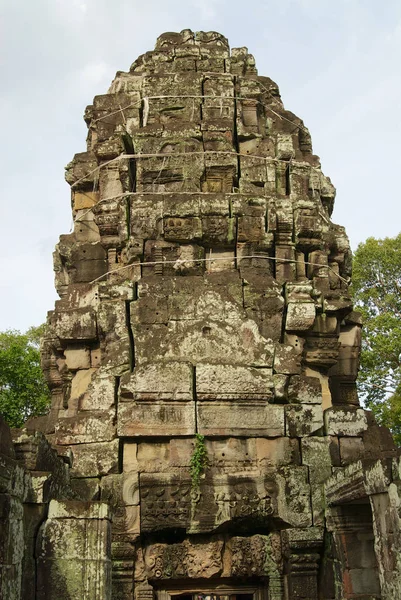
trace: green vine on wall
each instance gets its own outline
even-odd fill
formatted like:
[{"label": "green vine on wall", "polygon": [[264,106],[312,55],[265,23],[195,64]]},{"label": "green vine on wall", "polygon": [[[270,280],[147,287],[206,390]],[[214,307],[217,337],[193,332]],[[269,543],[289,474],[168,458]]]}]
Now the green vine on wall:
[{"label": "green vine on wall", "polygon": [[192,455],[190,461],[190,474],[193,488],[199,488],[200,482],[201,477],[209,463],[207,452],[205,444],[205,439],[203,435],[197,433],[195,436],[195,443]]}]

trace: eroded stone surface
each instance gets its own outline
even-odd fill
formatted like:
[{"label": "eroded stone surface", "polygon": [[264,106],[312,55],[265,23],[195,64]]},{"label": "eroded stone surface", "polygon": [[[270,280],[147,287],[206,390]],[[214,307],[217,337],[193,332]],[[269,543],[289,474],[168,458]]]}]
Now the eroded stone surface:
[{"label": "eroded stone surface", "polygon": [[244,48],[231,49],[221,33],[185,31],[160,35],[155,50],[138,57],[128,72],[118,72],[107,94],[96,96],[84,115],[88,126],[87,151],[75,155],[65,174],[72,191],[73,233],[61,236],[53,258],[59,299],[49,317],[42,349],[42,365],[53,396],[49,417],[31,422],[44,432],[14,432],[14,441],[0,421],[0,596],[12,600],[109,600],[165,600],[175,594],[236,599],[241,593],[271,600],[378,598],[388,600],[400,597],[400,464],[387,429],[379,428],[358,403],[356,385],[362,325],[348,292],[352,256],[344,229],[330,221],[336,191],[312,152],[311,135],[301,120],[283,106],[276,83],[257,74],[254,57]]}]

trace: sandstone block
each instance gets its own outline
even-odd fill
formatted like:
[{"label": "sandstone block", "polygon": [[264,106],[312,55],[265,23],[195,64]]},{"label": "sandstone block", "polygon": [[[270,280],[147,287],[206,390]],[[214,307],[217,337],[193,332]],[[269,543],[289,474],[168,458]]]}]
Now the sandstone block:
[{"label": "sandstone block", "polygon": [[194,438],[190,439],[180,438],[182,439],[171,439],[169,443],[168,454],[168,459],[169,463],[167,468],[188,468],[193,454],[195,442],[194,444]]},{"label": "sandstone block", "polygon": [[284,374],[277,374],[277,373],[273,375],[274,397],[275,401],[286,402],[288,394],[287,395],[288,388],[289,376]]},{"label": "sandstone block", "polygon": [[345,466],[351,463],[356,462],[361,459],[365,457],[365,446],[361,437],[339,437],[339,447],[341,460],[341,464]]},{"label": "sandstone block", "polygon": [[[163,194],[161,199],[162,203],[162,208],[159,214],[163,214],[164,218],[172,217],[174,218],[197,217],[200,213],[200,209],[201,195],[193,194],[189,195],[176,193],[177,194]],[[156,195],[151,198],[150,205],[154,202],[160,202],[160,198]],[[228,201],[227,203],[227,216],[228,214]]]},{"label": "sandstone block", "polygon": [[73,208],[77,211],[82,209],[86,209],[90,208],[99,201],[99,192],[89,191],[77,191],[73,193]]},{"label": "sandstone block", "polygon": [[138,301],[131,303],[131,323],[137,323],[151,324],[156,323],[166,323],[168,319],[167,297],[150,297],[146,296],[146,298],[140,298]]},{"label": "sandstone block", "polygon": [[364,595],[380,594],[380,587],[378,574],[376,568],[355,568],[349,570],[350,584],[352,590],[354,594],[358,594],[361,598]]},{"label": "sandstone block", "polygon": [[[111,600],[111,587],[109,583],[111,579],[111,565],[110,560],[94,559],[63,558],[59,556],[54,559],[48,559],[37,558],[37,564],[38,570],[36,600],[64,600],[72,597],[87,600],[94,598],[99,594],[105,600]],[[95,544],[93,536],[89,542]],[[72,541],[79,533],[74,537],[70,536]]]},{"label": "sandstone block", "polygon": [[322,407],[318,405],[289,405],[285,407],[286,421],[286,428],[287,434],[291,437],[300,437],[312,435],[322,429],[323,429],[323,414]]},{"label": "sandstone block", "polygon": [[11,459],[15,458],[15,454],[11,432],[10,428],[2,416],[0,414],[0,455],[3,455],[5,457],[10,457]]},{"label": "sandstone block", "polygon": [[333,407],[326,410],[324,415],[326,435],[349,436],[360,436],[367,428],[367,418],[364,410],[350,407]]},{"label": "sandstone block", "polygon": [[224,322],[212,320],[200,320],[170,321],[167,325],[133,326],[135,341],[135,356],[137,366],[146,362],[161,362],[166,360],[191,362],[196,365],[203,363],[215,363],[251,365],[263,367],[271,367],[273,359],[273,342],[261,336],[257,324],[250,319],[242,320],[241,317]]},{"label": "sandstone block", "polygon": [[232,475],[228,480],[226,475],[207,477],[201,482],[201,492],[194,490],[188,474],[140,474],[141,530],[148,532],[180,528],[185,529],[190,533],[202,533],[210,532],[236,518],[254,518],[265,522],[276,513],[276,486],[272,472],[259,477],[256,473]]},{"label": "sandstone block", "polygon": [[311,279],[316,276],[317,277],[328,277],[328,268],[327,270],[328,260],[327,253],[320,251],[314,251],[309,254],[309,262],[313,264],[307,265],[307,273],[309,278]]},{"label": "sandstone block", "polygon": [[[238,473],[257,469],[256,440],[251,438],[247,439],[230,437],[223,439],[213,439],[205,441],[208,459],[210,463],[210,467],[214,472],[223,473]],[[188,463],[189,465],[190,456],[189,457]],[[183,452],[181,456],[183,459]]]},{"label": "sandstone block", "polygon": [[287,310],[286,327],[286,331],[305,331],[309,329],[313,326],[315,318],[315,307],[313,302],[289,302]]},{"label": "sandstone block", "polygon": [[7,494],[0,493],[0,532],[1,536],[0,547],[0,560],[2,565],[18,565],[22,560],[24,552],[24,538],[23,505],[20,499]]},{"label": "sandstone block", "polygon": [[[195,315],[197,319],[206,320],[222,321],[226,319],[227,315],[227,309],[230,310],[228,303],[224,297],[222,297],[221,290],[216,288],[214,289],[206,289],[197,300],[195,306]],[[231,309],[231,313],[234,318],[239,316],[239,307],[234,305]]]},{"label": "sandstone block", "polygon": [[[282,324],[282,316],[284,305],[284,300],[279,289],[277,289],[275,281],[270,277],[264,277],[259,273],[252,272],[252,269],[241,269],[244,276],[244,286],[243,290],[244,298],[244,304],[248,317],[257,322],[264,337],[269,338],[278,342],[281,336]],[[240,261],[241,268],[244,261]]]},{"label": "sandstone block", "polygon": [[115,520],[116,528],[116,533],[121,533],[128,536],[132,539],[140,535],[141,532],[140,527],[140,505],[128,505],[130,506],[125,506],[121,509],[122,515],[121,522],[118,514]]},{"label": "sandstone block", "polygon": [[235,255],[234,251],[216,249],[211,252],[207,256],[208,260],[205,265],[207,273],[214,273],[230,269],[234,269],[235,265]]},{"label": "sandstone block", "polygon": [[70,401],[77,401],[84,396],[87,391],[93,375],[96,369],[82,369],[77,371],[72,379],[71,386]]},{"label": "sandstone block", "polygon": [[331,439],[327,437],[320,437],[314,436],[312,437],[306,437],[301,440],[301,446],[302,460],[303,464],[308,466],[312,470],[313,470],[315,482],[323,483],[331,474],[332,463],[330,449]]},{"label": "sandstone block", "polygon": [[[110,510],[107,504],[102,502],[82,502],[74,500],[51,500],[49,506],[48,519],[57,519],[88,520],[86,519],[97,520],[111,520]],[[90,551],[96,551],[93,547]],[[94,555],[93,558],[97,558]]]},{"label": "sandstone block", "polygon": [[[275,263],[276,277],[277,281],[283,283],[287,281],[293,281],[295,278],[295,266],[294,262],[295,256],[294,248],[291,246],[280,246],[276,245],[275,250],[276,259]],[[279,229],[283,230],[279,235],[284,238],[284,242],[291,242],[291,229],[292,215],[289,214],[285,221],[281,219],[279,212],[277,210],[277,224]],[[305,326],[306,314],[304,311],[299,311],[293,310],[293,307],[288,307],[290,315],[289,324],[293,326],[297,325],[303,328]],[[292,318],[291,317],[292,310],[294,314]]]},{"label": "sandstone block", "polygon": [[60,418],[55,427],[55,440],[57,444],[64,445],[82,443],[89,443],[103,441],[111,441],[115,436],[114,411],[88,411],[79,414],[73,417]]},{"label": "sandstone block", "polygon": [[339,338],[339,358],[338,363],[331,368],[329,375],[339,376],[353,381],[356,379],[359,366],[359,357],[361,342],[361,327],[358,325],[349,326],[347,326],[342,328]]},{"label": "sandstone block", "polygon": [[324,482],[329,479],[332,473],[332,462],[330,449],[331,443],[331,439],[327,437],[320,437],[314,436],[301,439],[301,446],[302,460],[303,464],[308,466],[309,470],[309,480],[311,488],[311,500],[314,525],[324,525],[324,520],[325,500],[323,486]]},{"label": "sandstone block", "polygon": [[238,242],[256,242],[263,239],[265,234],[265,220],[264,216],[238,216],[238,231],[237,238]]},{"label": "sandstone block", "polygon": [[220,575],[223,568],[223,541],[193,544],[189,539],[182,542],[171,545],[165,544],[152,544],[146,549],[145,558],[145,564],[147,576],[152,579],[165,579],[176,578],[177,576],[196,579],[200,577],[209,579],[211,577]]},{"label": "sandstone block", "polygon": [[298,402],[302,404],[322,404],[322,388],[319,378],[299,375],[294,375],[290,380],[288,391],[289,402],[294,403]]},{"label": "sandstone block", "polygon": [[322,373],[318,370],[307,367],[305,370],[305,376],[313,378],[317,378],[320,382],[322,394],[322,404],[323,410],[332,406],[332,398],[330,389],[329,384],[329,379],[327,375]]},{"label": "sandstone block", "polygon": [[201,219],[196,217],[188,217],[184,218],[180,217],[166,217],[164,221],[163,229],[164,233],[164,239],[171,241],[188,242],[195,239],[200,239],[202,236],[202,226]]},{"label": "sandstone block", "polygon": [[87,478],[73,478],[71,481],[71,487],[74,493],[75,497],[77,497],[81,500],[86,501],[96,500],[100,494],[100,479],[96,477],[89,477]]},{"label": "sandstone block", "polygon": [[210,244],[217,247],[229,245],[234,243],[236,234],[236,224],[235,219],[215,215],[213,216],[202,216],[202,223],[203,239],[205,243]]},{"label": "sandstone block", "polygon": [[[98,276],[97,273],[102,274],[102,268],[104,273],[106,265],[106,252],[100,241],[91,241],[90,244],[87,235],[85,242],[75,244],[71,252],[71,261],[77,266],[73,278],[74,282],[79,283],[93,280]],[[83,234],[84,222],[81,223],[79,234]],[[92,227],[96,230],[96,224]]]},{"label": "sandstone block", "polygon": [[273,398],[273,382],[271,369],[267,368],[256,369],[251,367],[247,367],[228,365],[221,365],[204,364],[196,366],[196,394],[198,400],[268,400]]},{"label": "sandstone block", "polygon": [[323,303],[323,307],[324,311],[328,313],[332,312],[334,313],[340,311],[351,311],[353,304],[351,299],[348,295],[343,293],[342,295],[338,294],[334,295],[334,289],[330,294],[325,295]]},{"label": "sandstone block", "polygon": [[68,341],[69,340],[75,341],[80,340],[94,340],[97,336],[97,331],[96,316],[94,310],[87,308],[83,308],[79,309],[71,309],[58,312],[56,316],[56,324],[55,324],[58,337],[62,340]]},{"label": "sandstone block", "polygon": [[199,204],[200,214],[203,216],[209,216],[216,215],[228,217],[230,213],[230,203],[232,196],[229,194],[202,194],[199,198]]},{"label": "sandstone block", "polygon": [[31,475],[29,488],[26,499],[28,502],[40,504],[48,503],[50,499],[52,484],[51,478],[52,480],[51,474],[47,473],[36,473]]},{"label": "sandstone block", "polygon": [[255,439],[256,447],[256,455],[258,460],[262,464],[264,469],[268,466],[278,466],[291,464],[296,465],[300,464],[300,452],[298,440],[288,438],[287,436],[273,439],[259,438]]},{"label": "sandstone block", "polygon": [[280,535],[277,531],[267,536],[261,535],[254,535],[246,537],[233,536],[226,545],[226,553],[228,549],[229,561],[229,566],[225,568],[225,574],[232,576],[250,577],[257,576],[269,576],[269,593],[272,599],[279,598],[281,594],[282,588],[280,584],[280,574],[282,570],[282,563],[281,552],[282,548]]},{"label": "sandstone block", "polygon": [[312,517],[310,497],[310,488],[308,482],[308,472],[307,467],[297,467],[290,466],[286,467],[282,467],[277,474],[278,496],[277,501],[279,518],[281,518],[293,527],[299,527],[303,528],[312,526]]},{"label": "sandstone block", "polygon": [[125,442],[123,445],[123,472],[137,471],[139,470],[139,466],[137,458],[137,451],[138,447],[137,443],[129,442]]},{"label": "sandstone block", "polygon": [[[378,495],[383,494],[382,499],[383,500],[382,509],[383,510],[383,504],[387,505],[387,500],[384,494],[388,493],[392,500],[392,501],[398,503],[398,491],[395,485],[392,485],[389,490],[392,475],[390,465],[383,460],[378,460],[373,463],[368,465],[366,469],[365,487],[366,491],[369,495]],[[380,506],[380,499],[379,504]]]},{"label": "sandstone block", "polygon": [[273,369],[275,373],[287,374],[291,375],[301,373],[301,356],[297,349],[290,345],[275,344],[275,351]]},{"label": "sandstone block", "polygon": [[66,360],[66,364],[69,370],[89,369],[91,365],[90,358],[90,353],[89,349],[85,347],[81,348],[67,348],[64,352]]},{"label": "sandstone block", "polygon": [[73,457],[73,467],[71,473],[72,477],[91,477],[99,475],[105,475],[118,472],[119,456],[119,443],[117,439],[110,442],[95,442],[88,444],[75,444],[71,445],[71,449]]},{"label": "sandstone block", "polygon": [[168,362],[164,363],[154,363],[136,367],[133,373],[124,375],[121,380],[120,395],[122,401],[128,400],[143,401],[181,401],[185,402],[193,400],[193,370],[191,364],[180,362]]},{"label": "sandstone block", "polygon": [[278,437],[284,435],[284,408],[278,405],[268,404],[264,401],[240,402],[211,402],[205,401],[198,404],[197,409],[199,432],[204,435],[211,436],[227,436],[234,435],[254,437]]},{"label": "sandstone block", "polygon": [[136,472],[128,472],[130,473],[112,474],[102,477],[101,484],[101,501],[105,502],[115,509],[122,505],[126,506],[130,505],[135,506],[139,504],[139,474]]},{"label": "sandstone block", "polygon": [[[75,154],[73,160],[66,166],[66,181],[76,189],[87,187],[88,185],[93,185],[95,175],[93,171],[97,168],[97,163],[94,154],[88,151],[88,152],[79,153]],[[79,184],[75,183],[80,180]]]},{"label": "sandstone block", "polygon": [[125,442],[123,452],[123,472],[129,472],[133,471],[142,472],[164,472],[170,468],[169,459],[170,453],[169,442],[143,442],[139,443]]},{"label": "sandstone block", "polygon": [[109,584],[111,574],[110,551],[109,541],[111,532],[109,507],[105,503],[68,501],[60,502],[53,500],[50,502],[48,519],[44,522],[39,531],[36,547],[38,572],[37,585],[37,598],[55,600],[72,597],[87,599],[99,596],[107,600],[111,600],[111,588]]},{"label": "sandstone block", "polygon": [[92,378],[80,403],[81,410],[102,410],[107,411],[115,404],[116,388],[116,378],[106,369],[90,369],[96,373]]},{"label": "sandstone block", "polygon": [[117,435],[122,436],[136,437],[141,436],[174,436],[191,435],[195,433],[195,406],[194,402],[153,402],[141,401],[138,403],[132,401],[130,402],[121,402],[118,407],[117,422]]}]

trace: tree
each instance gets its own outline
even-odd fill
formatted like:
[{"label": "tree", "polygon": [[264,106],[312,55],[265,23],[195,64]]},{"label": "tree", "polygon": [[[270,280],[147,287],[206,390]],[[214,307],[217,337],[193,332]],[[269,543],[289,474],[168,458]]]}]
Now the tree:
[{"label": "tree", "polygon": [[381,424],[389,426],[397,443],[401,445],[401,234],[394,238],[376,239],[372,237],[359,245],[354,255],[352,287],[357,308],[362,312],[364,319],[361,359],[358,387],[366,406],[372,410]]},{"label": "tree", "polygon": [[43,332],[43,326],[30,328],[24,335],[14,330],[0,332],[0,412],[10,427],[21,427],[28,417],[42,415],[47,412],[50,402],[50,393],[44,379],[40,364],[40,354],[39,349],[40,337]]}]

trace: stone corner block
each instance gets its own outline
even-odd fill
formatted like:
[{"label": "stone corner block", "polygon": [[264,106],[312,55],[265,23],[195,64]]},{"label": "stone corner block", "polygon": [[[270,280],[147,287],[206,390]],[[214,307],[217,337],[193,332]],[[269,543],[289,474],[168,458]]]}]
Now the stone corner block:
[{"label": "stone corner block", "polygon": [[100,520],[104,519],[111,520],[111,515],[109,505],[103,502],[93,501],[87,501],[83,502],[74,500],[67,500],[63,501],[55,500],[50,500],[49,507],[48,519],[95,519]]},{"label": "stone corner block", "polygon": [[336,406],[325,410],[324,417],[326,435],[341,436],[360,436],[368,427],[367,417],[364,410],[360,408]]}]

